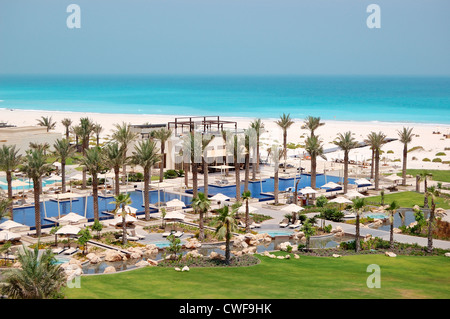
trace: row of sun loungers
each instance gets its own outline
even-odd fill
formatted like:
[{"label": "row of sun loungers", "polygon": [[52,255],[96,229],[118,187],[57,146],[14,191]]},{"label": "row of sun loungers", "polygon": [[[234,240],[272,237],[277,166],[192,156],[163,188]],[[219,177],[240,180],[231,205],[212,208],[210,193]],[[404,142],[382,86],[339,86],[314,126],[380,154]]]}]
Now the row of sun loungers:
[{"label": "row of sun loungers", "polygon": [[52,252],[57,255],[61,254],[68,255],[72,255],[76,253],[79,249],[77,248],[58,247],[53,249],[52,248]]},{"label": "row of sun loungers", "polygon": [[284,220],[278,225],[282,228],[286,228],[287,227],[293,229],[300,228],[301,224],[301,222],[300,220],[296,220],[293,224],[288,224],[290,223],[286,220]]},{"label": "row of sun loungers", "polygon": [[[261,227],[261,225],[257,223],[253,222],[249,227],[250,229],[259,228]],[[240,221],[239,222],[239,227],[244,228],[246,228],[246,224],[244,222]]]},{"label": "row of sun loungers", "polygon": [[174,237],[179,238],[184,234],[184,232],[178,231],[174,232],[170,231],[169,232],[165,232],[161,235],[164,237],[167,237],[171,235],[174,235]]}]

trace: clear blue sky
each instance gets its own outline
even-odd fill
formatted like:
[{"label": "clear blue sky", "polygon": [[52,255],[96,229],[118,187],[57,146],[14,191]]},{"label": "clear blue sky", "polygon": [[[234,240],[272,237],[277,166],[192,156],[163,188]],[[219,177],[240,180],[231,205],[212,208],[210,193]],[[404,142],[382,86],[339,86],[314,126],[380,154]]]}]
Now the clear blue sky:
[{"label": "clear blue sky", "polygon": [[[413,75],[450,75],[450,0],[207,0],[0,0],[0,74],[66,74],[107,73],[180,74],[290,74]],[[66,7],[73,2],[81,7],[81,29],[68,29],[66,25]],[[371,2],[381,6],[381,29],[369,29],[366,24],[366,8]]]}]

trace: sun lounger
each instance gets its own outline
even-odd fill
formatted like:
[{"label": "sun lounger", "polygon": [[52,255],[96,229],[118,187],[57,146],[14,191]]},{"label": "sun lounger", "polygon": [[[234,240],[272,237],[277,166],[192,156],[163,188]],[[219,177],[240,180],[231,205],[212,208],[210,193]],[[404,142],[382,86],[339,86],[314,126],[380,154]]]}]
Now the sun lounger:
[{"label": "sun lounger", "polygon": [[53,249],[52,248],[52,253],[56,254],[57,255],[61,253],[66,250],[66,249],[62,247],[58,247]]},{"label": "sun lounger", "polygon": [[77,252],[78,250],[78,248],[70,248],[63,252],[64,255],[71,255]]},{"label": "sun lounger", "polygon": [[184,233],[185,232],[178,231],[173,234],[175,236],[173,237],[180,238]]},{"label": "sun lounger", "polygon": [[[240,220],[239,225],[240,227],[245,228],[246,228],[246,224],[241,221]],[[253,224],[248,227],[251,229],[255,228],[255,227]]]},{"label": "sun lounger", "polygon": [[294,224],[289,225],[288,227],[293,229],[298,228],[299,228],[301,224],[300,220],[296,220],[294,223]]},{"label": "sun lounger", "polygon": [[284,221],[280,222],[279,226],[283,228],[287,227],[289,225],[288,220],[282,220]]},{"label": "sun lounger", "polygon": [[260,228],[261,226],[261,224],[253,222],[251,225],[252,226],[256,228]]},{"label": "sun lounger", "polygon": [[166,237],[172,234],[171,233],[170,231],[169,232],[165,232],[161,235],[164,237]]}]

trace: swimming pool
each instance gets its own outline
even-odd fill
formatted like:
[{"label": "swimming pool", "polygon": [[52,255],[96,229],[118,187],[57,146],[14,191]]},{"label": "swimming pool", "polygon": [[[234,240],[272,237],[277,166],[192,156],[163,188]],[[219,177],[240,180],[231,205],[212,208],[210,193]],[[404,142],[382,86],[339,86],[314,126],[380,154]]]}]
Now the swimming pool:
[{"label": "swimming pool", "polygon": [[365,217],[367,217],[375,219],[384,219],[388,217],[387,215],[383,214],[379,214],[373,213],[375,214],[366,214]]},{"label": "swimming pool", "polygon": [[267,233],[270,237],[283,236],[290,236],[294,234],[294,232],[292,231],[287,231],[273,230],[270,230],[266,231],[261,231],[258,233]]}]

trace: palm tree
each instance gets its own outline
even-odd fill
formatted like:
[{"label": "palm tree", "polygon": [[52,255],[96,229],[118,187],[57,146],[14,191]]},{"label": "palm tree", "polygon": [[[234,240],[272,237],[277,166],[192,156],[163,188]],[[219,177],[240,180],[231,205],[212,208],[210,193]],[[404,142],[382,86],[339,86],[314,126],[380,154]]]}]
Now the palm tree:
[{"label": "palm tree", "polygon": [[120,193],[120,167],[124,165],[124,158],[127,162],[127,158],[123,156],[123,150],[119,146],[117,142],[109,143],[104,147],[105,162],[105,166],[109,168],[109,169],[113,169],[115,176],[115,196],[118,196]]},{"label": "palm tree", "polygon": [[124,206],[131,205],[132,202],[129,193],[125,194],[122,193],[114,197],[114,201],[110,202],[110,204],[114,204],[116,205],[116,209],[114,210],[114,214],[117,214],[117,210],[118,210],[120,206],[122,208],[120,214],[122,218],[122,244],[125,245],[127,244],[126,220],[126,217],[128,214]]},{"label": "palm tree", "polygon": [[[94,128],[94,123],[88,118],[80,118],[80,124],[77,126],[73,127],[74,132],[78,138],[79,139],[81,140],[82,151],[82,155],[85,156],[86,152],[89,148],[89,140]],[[82,181],[82,188],[86,190],[86,169],[87,168],[83,167],[82,176],[83,176]]]},{"label": "palm tree", "polygon": [[252,180],[256,180],[256,175],[257,171],[259,174],[260,170],[260,166],[259,168],[260,162],[260,136],[262,133],[264,129],[264,125],[261,120],[260,117],[252,122],[251,122],[250,126],[254,131],[256,135],[256,167],[253,162],[252,167]]},{"label": "palm tree", "polygon": [[150,219],[149,203],[150,205],[149,196],[149,186],[151,178],[151,169],[154,165],[160,161],[159,149],[156,146],[156,142],[149,140],[140,141],[135,147],[135,150],[133,151],[132,160],[133,163],[142,167],[144,172],[144,199],[145,219],[148,220]]},{"label": "palm tree", "polygon": [[69,118],[63,118],[65,119],[61,120],[62,125],[65,127],[65,131],[66,139],[69,140],[69,137],[70,127],[72,124],[72,120]]},{"label": "palm tree", "polygon": [[12,299],[52,299],[60,296],[60,290],[66,282],[66,278],[63,269],[57,264],[53,254],[49,248],[39,257],[39,252],[38,245],[33,249],[29,249],[23,246],[23,252],[19,253],[18,257],[21,267],[17,269],[11,269],[5,273],[5,284],[2,288],[2,293]]},{"label": "palm tree", "polygon": [[[316,187],[317,162],[317,157],[319,156],[325,159],[326,160],[324,153],[322,141],[318,136],[313,135],[313,136],[308,137],[305,142],[305,149],[309,154],[311,158],[311,188],[315,189]],[[314,195],[313,193],[313,197],[314,199]]]},{"label": "palm tree", "polygon": [[407,160],[407,155],[408,151],[407,147],[408,145],[412,140],[413,135],[412,132],[413,128],[409,128],[403,127],[402,131],[398,131],[399,138],[400,142],[404,144],[403,151],[403,157],[402,178],[402,185],[405,186],[406,184],[406,180]]},{"label": "palm tree", "polygon": [[33,180],[34,196],[35,220],[36,234],[37,238],[41,236],[41,226],[40,203],[40,183],[41,177],[45,174],[49,172],[50,168],[50,164],[48,164],[42,150],[40,149],[26,151],[27,153],[24,158],[24,162],[21,169],[27,176],[29,178]]},{"label": "palm tree", "polygon": [[387,209],[387,212],[388,210],[390,214],[389,218],[390,222],[390,245],[391,249],[393,248],[394,244],[394,233],[393,228],[394,230],[394,216],[398,208],[400,208],[400,205],[395,201],[393,201],[389,206]]},{"label": "palm tree", "polygon": [[[137,134],[132,132],[131,129],[131,125],[124,122],[120,125],[121,124],[114,124],[114,125],[116,129],[113,134],[112,136],[114,140],[118,142],[123,150],[123,154],[124,158],[128,155],[127,154],[128,147],[132,141],[133,141],[137,138]],[[124,175],[124,178],[126,178],[126,165],[124,160],[123,170],[122,171]]]},{"label": "palm tree", "polygon": [[320,122],[320,117],[307,116],[304,121],[304,125],[303,123],[302,129],[306,129],[310,131],[311,134],[310,135],[311,137],[315,135],[315,130],[316,130],[321,126],[325,125],[325,123]]},{"label": "palm tree", "polygon": [[80,164],[91,174],[92,178],[93,207],[94,213],[94,220],[99,220],[98,197],[98,175],[104,168],[104,161],[103,152],[101,148],[97,147],[92,148],[87,150],[85,155],[80,160]]},{"label": "palm tree", "polygon": [[[380,151],[381,147],[386,143],[387,143],[386,136],[385,134],[381,132],[375,133],[376,132],[372,132],[366,137],[368,138],[364,141],[367,143],[371,146],[372,151],[374,152],[375,170],[374,172],[375,176],[374,175],[375,183],[375,190],[379,190],[379,171]],[[372,168],[373,166],[374,162],[372,160]]]},{"label": "palm tree", "polygon": [[239,137],[238,134],[227,134],[226,138],[226,142],[227,154],[231,154],[233,157],[235,172],[236,194],[236,201],[240,201],[241,190],[240,169],[240,165],[245,146],[245,140]]},{"label": "palm tree", "polygon": [[281,118],[275,122],[283,131],[283,146],[284,158],[285,162],[284,167],[286,169],[287,149],[287,132],[288,128],[295,122],[290,118],[290,114],[287,114],[287,116],[284,112],[283,115],[279,117]]},{"label": "palm tree", "polygon": [[195,211],[199,213],[199,239],[201,242],[204,238],[204,220],[203,216],[207,213],[211,206],[211,201],[206,197],[204,193],[199,192],[196,197],[193,197],[192,202],[192,207]]},{"label": "palm tree", "polygon": [[337,138],[333,143],[339,147],[340,149],[344,151],[344,194],[348,193],[347,192],[348,186],[348,171],[349,153],[351,149],[356,148],[359,144],[352,136],[351,130],[343,134],[339,133]]},{"label": "palm tree", "polygon": [[[202,149],[202,137],[200,133],[195,132],[191,132],[184,136],[182,141],[183,145],[182,147],[183,153],[183,162],[191,164],[192,175],[193,191],[193,197],[197,197],[198,191],[198,165],[201,161]],[[184,173],[187,174],[187,171]]]},{"label": "palm tree", "polygon": [[364,209],[365,205],[365,200],[366,199],[357,197],[351,201],[353,201],[353,210],[355,213],[356,217],[356,221],[355,226],[356,226],[355,231],[355,251],[359,253],[360,247],[360,215]]},{"label": "palm tree", "polygon": [[161,151],[160,176],[159,181],[161,182],[163,181],[165,164],[165,143],[169,140],[172,135],[172,130],[171,130],[164,128],[159,129],[161,130],[154,131],[154,138],[158,139],[159,140],[161,145],[160,149]]},{"label": "palm tree", "polygon": [[249,181],[249,171],[251,146],[252,131],[250,130],[245,130],[244,135],[244,139],[245,157],[245,161],[244,166],[245,170],[244,181],[244,192],[248,191]]},{"label": "palm tree", "polygon": [[0,149],[0,170],[5,172],[8,186],[8,190],[9,208],[11,219],[13,219],[12,183],[12,174],[15,169],[19,166],[22,160],[22,156],[19,154],[19,150],[16,150],[16,145],[12,145],[10,146],[6,145],[2,145]]},{"label": "palm tree", "polygon": [[246,205],[245,220],[246,229],[245,229],[247,233],[248,233],[250,229],[249,220],[249,200],[251,197],[251,192],[247,190],[242,193],[242,200],[245,201]]},{"label": "palm tree", "polygon": [[203,134],[202,143],[202,169],[204,177],[204,193],[207,198],[208,196],[208,170],[207,153],[208,147],[211,142],[214,138],[215,136],[213,135],[205,137]]},{"label": "palm tree", "polygon": [[56,159],[60,159],[61,165],[62,190],[63,193],[67,192],[66,191],[66,178],[65,174],[66,160],[75,154],[76,151],[74,146],[70,144],[69,140],[65,139],[60,139],[56,140],[53,146],[54,150],[54,155],[58,158]]},{"label": "palm tree", "polygon": [[[426,193],[428,189],[427,183],[428,179],[428,177],[432,177],[432,174],[425,170],[426,171],[423,171],[419,172],[417,176],[418,178],[416,179],[417,183],[419,183],[422,181],[424,182],[424,193]],[[424,208],[428,208],[428,196],[424,196]],[[419,187],[415,187],[420,189],[420,183],[419,185]]]},{"label": "palm tree", "polygon": [[29,144],[29,148],[32,149],[39,149],[43,151],[44,155],[48,155],[46,153],[49,149],[50,148],[50,144],[46,142],[44,143],[34,142],[30,142]]},{"label": "palm tree", "polygon": [[100,134],[103,130],[103,128],[100,124],[96,123],[93,126],[93,132],[96,136],[96,143],[97,147],[99,147]]},{"label": "palm tree", "polygon": [[52,117],[46,117],[42,116],[41,119],[38,119],[38,125],[41,126],[46,127],[48,132],[51,130],[55,129],[57,123],[52,121]]},{"label": "palm tree", "polygon": [[236,221],[234,217],[235,213],[234,211],[230,211],[229,206],[225,206],[217,211],[219,212],[218,220],[218,224],[216,228],[216,234],[219,240],[223,239],[225,237],[226,240],[225,261],[228,266],[230,263],[230,241],[232,233],[237,230],[237,226]]},{"label": "palm tree", "polygon": [[274,204],[278,206],[279,200],[278,196],[279,194],[279,162],[283,155],[283,153],[277,145],[273,145],[270,150],[270,155],[274,164]]},{"label": "palm tree", "polygon": [[428,221],[428,233],[427,238],[428,236],[427,252],[431,253],[433,249],[433,238],[432,236],[434,223],[436,206],[436,202],[437,198],[439,198],[440,194],[439,190],[434,186],[428,188],[425,194],[425,197],[430,197],[431,199],[431,206],[430,213]]},{"label": "palm tree", "polygon": [[0,219],[2,219],[5,217],[10,216],[10,217],[12,221],[12,217],[8,211],[11,203],[13,201],[9,200],[11,199],[5,198],[0,197]]}]

